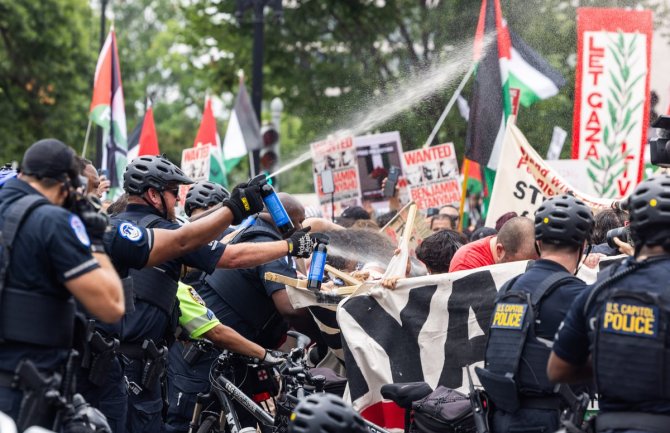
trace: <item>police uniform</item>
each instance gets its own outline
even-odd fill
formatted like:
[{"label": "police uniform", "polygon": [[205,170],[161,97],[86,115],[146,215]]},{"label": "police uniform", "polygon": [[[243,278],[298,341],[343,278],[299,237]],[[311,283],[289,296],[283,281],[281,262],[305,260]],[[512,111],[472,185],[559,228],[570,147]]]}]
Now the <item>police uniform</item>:
[{"label": "police uniform", "polygon": [[[523,426],[529,432],[554,431],[559,428],[560,398],[554,391],[554,385],[549,383],[546,373],[546,367],[552,341],[557,330],[575,298],[584,291],[585,283],[567,272],[565,268],[556,262],[540,259],[535,262],[525,273],[502,288],[495,306],[486,353],[486,372],[478,371],[482,383],[494,402],[494,407],[491,418],[493,432],[508,432]],[[518,395],[506,398],[508,402],[518,398],[519,408],[503,410],[496,402],[497,393],[492,381],[485,379],[496,374],[504,375],[513,369],[515,386],[511,390]],[[530,295],[531,303],[525,301],[526,293]],[[529,327],[524,337],[525,326]],[[504,396],[497,399],[505,401]]]},{"label": "police uniform", "polygon": [[[183,266],[195,267],[209,273],[214,270],[226,246],[214,240],[197,250],[149,269],[130,270],[135,296],[135,311],[124,316],[121,350],[124,356],[124,370],[129,386],[127,430],[131,432],[153,432],[161,430],[161,412],[163,404],[161,396],[160,380],[156,380],[143,386],[143,377],[147,376],[148,361],[153,356],[141,347],[149,339],[158,350],[165,345],[170,345],[177,325],[177,283]],[[129,221],[141,227],[151,227],[172,230],[179,229],[179,225],[163,218],[156,209],[145,205],[129,204],[124,212],[116,216],[114,220]],[[162,362],[156,357],[152,362]],[[165,352],[161,357],[168,357]]]},{"label": "police uniform", "polygon": [[[96,321],[95,330],[99,335],[97,341],[110,353],[102,353],[90,342],[82,367],[78,372],[77,381],[77,391],[83,395],[87,402],[101,410],[106,417],[113,433],[125,433],[128,398],[127,388],[120,360],[115,354],[115,348],[111,345],[114,340],[120,341],[122,333],[122,321],[115,324],[106,324]],[[130,269],[140,269],[145,266],[149,258],[153,244],[153,230],[138,226],[129,221],[114,220],[104,237],[105,250],[122,280],[126,305],[126,312],[132,311],[134,307],[132,281],[128,276]]]},{"label": "police uniform", "polygon": [[[210,384],[208,378],[211,365],[216,356],[216,350],[209,351],[196,347],[193,341],[202,338],[204,334],[220,324],[213,312],[206,307],[205,303],[193,287],[180,282],[178,288],[177,294],[180,310],[179,323],[181,330],[180,339],[173,344],[169,352],[167,373],[168,393],[168,408],[165,428],[166,432],[184,432],[188,430],[188,426],[191,419],[197,394],[201,392],[208,392]],[[193,359],[186,360],[183,354],[189,350],[193,351],[194,355]]]},{"label": "police uniform", "polygon": [[[46,203],[32,209],[18,229],[11,253],[11,258],[3,292],[0,298],[0,331],[4,339],[0,345],[0,373],[4,379],[0,389],[0,409],[16,420],[23,393],[20,388],[8,388],[7,377],[12,375],[21,361],[28,359],[46,376],[62,372],[68,353],[72,346],[75,309],[74,300],[64,284],[99,267],[98,262],[91,255],[89,238],[81,219],[64,208]],[[0,225],[4,226],[13,204],[23,197],[42,195],[27,183],[18,179],[9,179],[0,190]]]},{"label": "police uniform", "polygon": [[[622,424],[617,431],[644,432],[667,431],[670,426],[670,358],[668,348],[668,333],[670,294],[662,281],[670,274],[670,256],[664,255],[637,264],[631,259],[617,266],[612,266],[599,276],[598,281],[576,299],[565,319],[554,344],[553,351],[562,359],[573,365],[584,365],[591,354],[599,401],[600,414],[596,422],[601,424],[608,415],[622,415],[629,421],[642,414],[665,415],[660,420],[664,429],[648,429]],[[598,288],[603,282],[622,272],[630,272],[611,283]],[[615,429],[600,429],[606,431]]]},{"label": "police uniform", "polygon": [[[206,276],[198,291],[203,298],[206,304],[223,324],[234,329],[246,338],[264,347],[275,348],[281,343],[287,329],[282,317],[277,310],[272,299],[272,294],[280,290],[285,290],[285,285],[263,279],[266,272],[273,272],[293,278],[297,276],[291,257],[287,256],[252,268],[244,269],[218,269],[210,275]],[[257,218],[255,223],[238,234],[231,243],[249,242],[254,243],[268,242],[280,240],[281,236],[275,227],[261,218]]]}]

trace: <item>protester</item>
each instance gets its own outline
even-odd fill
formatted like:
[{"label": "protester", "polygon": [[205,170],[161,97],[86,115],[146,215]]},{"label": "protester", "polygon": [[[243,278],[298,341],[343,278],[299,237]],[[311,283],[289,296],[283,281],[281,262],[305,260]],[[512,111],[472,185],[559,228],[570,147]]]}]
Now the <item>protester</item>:
[{"label": "protester", "polygon": [[487,237],[470,243],[460,248],[453,257],[449,268],[449,272],[476,268],[501,263],[524,260],[530,260],[538,258],[534,243],[534,228],[533,221],[524,217],[515,217],[505,223],[497,235]]},{"label": "protester", "polygon": [[433,234],[423,240],[416,250],[416,255],[419,260],[425,264],[429,274],[438,274],[448,272],[451,261],[456,251],[468,242],[464,235],[454,230],[444,229]]},{"label": "protester", "polygon": [[451,218],[451,225],[450,229],[455,230],[458,228],[459,221],[460,215],[460,211],[459,207],[451,204],[447,204],[442,206],[439,211],[438,215],[445,215]]},{"label": "protester", "polygon": [[627,223],[627,216],[624,211],[616,209],[605,209],[597,213],[594,218],[595,220],[595,224],[592,238],[593,248],[592,253],[601,254],[604,256],[613,256],[621,254],[618,248],[613,248],[607,244],[607,234],[610,230],[625,226]]},{"label": "protester", "polygon": [[670,200],[670,177],[663,175],[648,179],[639,184],[628,199],[631,231],[635,244],[635,256],[600,274],[598,280],[574,301],[555,339],[547,370],[548,378],[555,382],[572,383],[593,378],[598,388],[600,410],[595,420],[595,431],[648,432],[666,432],[670,423],[670,385],[666,379],[670,373],[667,355],[670,349],[665,330],[669,319],[669,303],[665,284],[658,284],[670,271]]},{"label": "protester", "polygon": [[432,217],[430,221],[430,228],[432,232],[437,232],[443,230],[453,230],[457,229],[457,223],[454,222],[459,218],[454,219],[452,216],[444,214],[437,214]]},{"label": "protester", "polygon": [[498,232],[494,229],[489,227],[483,226],[474,230],[469,236],[469,242],[473,242],[490,236],[495,236]]},{"label": "protester", "polygon": [[[573,392],[568,389],[558,391],[546,376],[546,367],[550,352],[550,345],[558,328],[574,299],[584,291],[585,283],[574,276],[582,257],[583,250],[591,232],[593,221],[591,210],[582,202],[571,196],[564,195],[551,197],[542,204],[535,213],[535,241],[541,257],[524,273],[507,282],[499,292],[494,309],[485,356],[485,370],[477,369],[480,380],[492,403],[489,415],[492,433],[505,433],[515,431],[555,431],[560,427],[559,416],[564,409],[572,409],[571,402],[562,400],[561,395]],[[504,387],[505,378],[510,378],[512,386]]]},{"label": "protester", "polygon": [[370,214],[364,208],[360,206],[351,206],[343,210],[340,216],[336,218],[335,222],[340,225],[344,227],[351,227],[356,220],[370,220],[371,218]]},{"label": "protester", "polygon": [[[34,425],[52,429],[59,410],[47,402],[45,392],[61,392],[65,398],[71,398],[73,389],[62,389],[62,374],[74,345],[83,343],[75,340],[75,299],[91,314],[101,321],[111,323],[120,319],[124,312],[124,298],[121,282],[104,250],[103,237],[109,220],[77,195],[76,189],[81,186],[79,164],[72,149],[56,139],[45,139],[32,144],[24,154],[19,177],[6,181],[0,191],[0,224],[3,239],[2,266],[7,272],[2,291],[0,341],[0,409],[16,421],[20,431]],[[41,383],[24,370],[17,371],[17,366],[26,364],[41,372],[46,383]],[[73,374],[72,365],[68,365],[68,374]]]},{"label": "protester", "polygon": [[495,223],[495,228],[496,232],[500,231],[500,230],[505,223],[511,219],[517,217],[518,215],[517,213],[512,211],[513,212],[508,212],[504,214],[497,219]]}]

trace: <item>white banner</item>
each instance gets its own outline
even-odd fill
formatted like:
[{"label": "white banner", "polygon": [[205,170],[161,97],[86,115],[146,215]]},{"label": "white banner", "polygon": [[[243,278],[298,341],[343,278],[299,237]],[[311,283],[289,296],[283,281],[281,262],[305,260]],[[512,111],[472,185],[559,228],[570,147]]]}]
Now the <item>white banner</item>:
[{"label": "white banner", "polygon": [[560,194],[571,193],[594,209],[610,207],[613,200],[594,197],[577,190],[568,183],[564,178],[547,164],[532,147],[521,132],[513,123],[509,122],[506,130],[486,221],[486,226],[494,227],[497,219],[504,214],[514,210],[518,215],[532,217],[535,211],[546,198]]}]

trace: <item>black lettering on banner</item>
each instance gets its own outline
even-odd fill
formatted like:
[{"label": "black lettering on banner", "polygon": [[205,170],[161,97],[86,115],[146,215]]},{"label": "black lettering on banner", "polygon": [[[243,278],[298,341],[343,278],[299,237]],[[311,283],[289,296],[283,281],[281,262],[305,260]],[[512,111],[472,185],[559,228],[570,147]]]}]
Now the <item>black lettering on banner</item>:
[{"label": "black lettering on banner", "polygon": [[[474,273],[454,281],[451,294],[448,301],[448,333],[444,348],[445,359],[439,384],[447,387],[456,389],[462,386],[463,367],[472,363],[484,360],[485,349],[489,326],[497,293],[496,285],[489,271],[483,271]],[[473,310],[479,326],[485,334],[469,338],[469,324],[468,320],[470,308]]]},{"label": "black lettering on banner", "polygon": [[541,192],[541,190],[536,187],[532,185],[527,186],[533,191],[532,195],[531,202],[533,205],[535,204],[539,194],[540,197],[542,201],[544,201],[544,197]]},{"label": "black lettering on banner", "polygon": [[523,188],[527,187],[526,186],[526,183],[522,181],[518,181],[515,186],[517,190],[513,193],[514,197],[520,200],[523,200],[525,196],[525,192]]},{"label": "black lettering on banner", "polygon": [[[360,296],[351,298],[342,306],[368,335],[372,339],[383,348],[389,359],[393,383],[420,381],[424,380],[418,341],[418,337],[430,311],[430,305],[432,297],[437,289],[436,285],[413,288],[409,293],[409,298],[407,304],[400,314],[401,325],[382,308],[376,300],[369,296]],[[354,366],[355,361],[344,339],[345,357],[352,401],[358,399],[367,392],[368,386],[358,366]],[[363,386],[357,385],[358,379],[364,382]],[[349,371],[352,366],[355,371]]]}]

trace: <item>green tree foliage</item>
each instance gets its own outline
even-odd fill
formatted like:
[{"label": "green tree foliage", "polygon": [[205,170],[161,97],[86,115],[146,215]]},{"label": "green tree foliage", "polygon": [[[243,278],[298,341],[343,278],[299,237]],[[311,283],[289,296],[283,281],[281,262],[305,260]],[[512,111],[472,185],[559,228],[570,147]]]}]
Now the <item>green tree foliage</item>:
[{"label": "green tree foliage", "polygon": [[95,52],[91,44],[93,40],[90,25],[93,16],[86,0],[56,0],[24,1],[0,0],[0,161],[18,160],[29,145],[38,139],[48,137],[56,137],[75,147],[80,148],[86,127],[92,77],[92,65],[95,61]]}]

